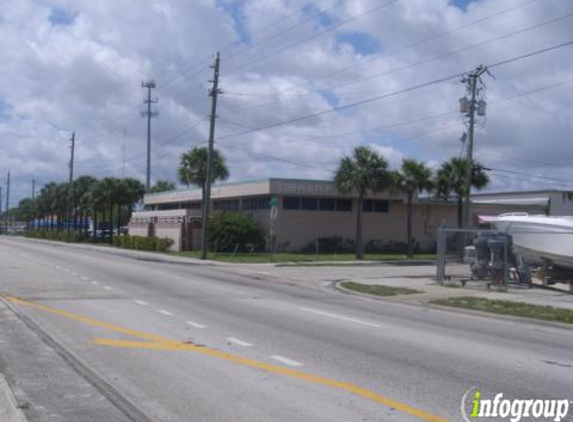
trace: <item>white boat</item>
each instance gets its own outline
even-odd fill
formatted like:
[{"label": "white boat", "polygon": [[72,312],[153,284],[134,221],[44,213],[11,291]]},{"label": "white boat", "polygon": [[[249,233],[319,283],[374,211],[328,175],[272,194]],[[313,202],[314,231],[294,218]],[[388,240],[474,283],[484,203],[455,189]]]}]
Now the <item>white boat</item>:
[{"label": "white boat", "polygon": [[541,265],[550,264],[573,271],[573,217],[563,217],[539,215],[530,215],[524,213],[501,214],[493,223],[494,227],[500,231],[506,232],[512,237],[514,254],[521,256],[528,263]]}]

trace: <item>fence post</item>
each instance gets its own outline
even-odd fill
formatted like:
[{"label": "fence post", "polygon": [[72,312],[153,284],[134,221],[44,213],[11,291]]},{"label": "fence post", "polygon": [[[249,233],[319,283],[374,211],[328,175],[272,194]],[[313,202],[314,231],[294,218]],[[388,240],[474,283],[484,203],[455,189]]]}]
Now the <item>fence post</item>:
[{"label": "fence post", "polygon": [[438,229],[437,250],[438,255],[437,268],[437,280],[438,284],[443,285],[445,276],[445,248],[446,250],[445,232],[443,226]]}]

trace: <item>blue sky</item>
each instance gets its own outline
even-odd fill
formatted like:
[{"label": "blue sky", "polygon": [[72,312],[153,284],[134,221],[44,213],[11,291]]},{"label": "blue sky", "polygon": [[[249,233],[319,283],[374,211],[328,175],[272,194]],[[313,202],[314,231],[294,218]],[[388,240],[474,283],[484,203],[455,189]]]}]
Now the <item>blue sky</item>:
[{"label": "blue sky", "polygon": [[48,19],[52,25],[56,26],[57,25],[73,25],[77,17],[78,13],[71,12],[59,7],[55,7],[51,9],[51,13]]},{"label": "blue sky", "polygon": [[469,4],[479,0],[451,0],[452,3],[462,9],[465,10]]}]

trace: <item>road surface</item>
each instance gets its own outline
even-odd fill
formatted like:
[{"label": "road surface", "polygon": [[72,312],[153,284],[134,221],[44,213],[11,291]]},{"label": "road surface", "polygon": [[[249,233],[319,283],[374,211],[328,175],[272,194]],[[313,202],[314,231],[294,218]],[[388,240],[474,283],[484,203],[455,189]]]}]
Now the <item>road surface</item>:
[{"label": "road surface", "polygon": [[476,385],[486,394],[501,392],[508,398],[573,398],[573,330],[508,319],[500,319],[375,300],[340,293],[320,283],[267,279],[242,267],[171,264],[24,240],[1,238],[0,247],[0,373],[4,373],[29,421],[225,421],[240,422],[347,421],[459,421],[462,395]]}]

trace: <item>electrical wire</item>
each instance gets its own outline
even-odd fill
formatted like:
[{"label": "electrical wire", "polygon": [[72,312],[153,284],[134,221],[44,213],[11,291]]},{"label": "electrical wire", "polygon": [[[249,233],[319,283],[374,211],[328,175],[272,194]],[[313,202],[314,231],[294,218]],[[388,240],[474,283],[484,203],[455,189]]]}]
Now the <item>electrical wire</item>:
[{"label": "electrical wire", "polygon": [[[411,86],[395,91],[379,95],[369,98],[325,110],[318,112],[305,115],[295,118],[266,125],[261,127],[243,131],[228,135],[219,139],[227,139],[248,134],[262,131],[310,119],[353,108],[378,101],[382,99],[396,96],[405,93],[421,89],[433,85],[458,78],[463,75],[457,73],[451,75]],[[568,46],[573,45],[573,40],[518,56],[491,64],[486,67],[490,68],[497,67],[509,64],[519,60],[532,57],[541,54],[552,51]]]}]

